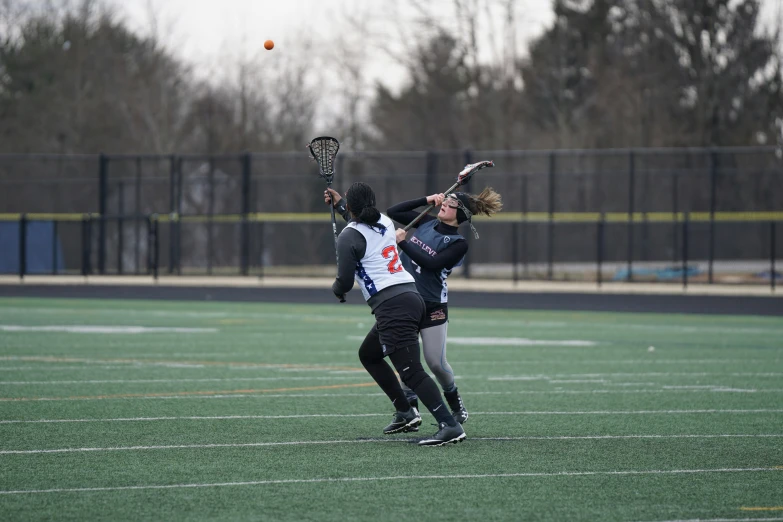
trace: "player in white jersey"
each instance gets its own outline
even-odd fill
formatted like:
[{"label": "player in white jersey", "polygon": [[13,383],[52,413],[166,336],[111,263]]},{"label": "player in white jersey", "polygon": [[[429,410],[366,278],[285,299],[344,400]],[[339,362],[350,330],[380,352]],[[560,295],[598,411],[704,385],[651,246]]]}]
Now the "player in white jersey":
[{"label": "player in white jersey", "polygon": [[[445,199],[443,194],[434,194],[427,197],[403,202],[389,208],[387,212],[390,218],[399,223],[406,225],[418,217],[417,208],[430,204],[441,205],[437,217],[426,215],[418,222],[416,231],[406,240],[406,232],[400,228],[395,232],[402,265],[413,277],[418,291],[424,300],[426,309],[425,319],[420,331],[424,357],[428,367],[441,386],[453,416],[462,425],[469,417],[456,385],[453,371],[446,358],[447,330],[449,321],[447,279],[454,268],[460,266],[468,250],[468,243],[458,230],[460,224],[468,222],[473,230],[472,217],[476,214],[492,215],[502,209],[501,196],[491,188],[487,188],[478,195],[456,193]],[[336,191],[331,189],[324,194],[326,203],[334,202],[336,210],[348,221],[350,216],[345,209],[345,204]],[[413,407],[418,407],[418,400],[414,391],[403,385],[406,396]]]},{"label": "player in white jersey", "polygon": [[420,359],[419,332],[425,317],[425,304],[417,290],[413,277],[405,271],[399,259],[393,222],[375,208],[375,196],[370,185],[359,182],[353,184],[347,192],[345,198],[352,220],[337,239],[338,273],[332,287],[334,294],[341,298],[357,283],[377,320],[359,349],[359,357],[364,367],[390,399],[396,410],[393,421],[383,431],[388,434],[415,430],[421,423],[421,418],[416,408],[410,405],[394,371],[384,359],[388,356],[404,383],[414,391],[438,422],[438,433],[420,441],[419,445],[439,445],[458,442],[466,438],[464,430],[455,420],[444,403],[434,380],[424,371]]}]

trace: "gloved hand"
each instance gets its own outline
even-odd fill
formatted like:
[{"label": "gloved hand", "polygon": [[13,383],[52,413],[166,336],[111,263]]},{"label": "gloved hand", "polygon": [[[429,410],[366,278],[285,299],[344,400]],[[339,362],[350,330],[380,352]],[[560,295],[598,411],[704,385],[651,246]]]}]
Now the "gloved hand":
[{"label": "gloved hand", "polygon": [[331,188],[327,188],[324,192],[324,200],[326,204],[331,204],[336,207],[339,202],[342,198],[339,193],[335,190]]}]

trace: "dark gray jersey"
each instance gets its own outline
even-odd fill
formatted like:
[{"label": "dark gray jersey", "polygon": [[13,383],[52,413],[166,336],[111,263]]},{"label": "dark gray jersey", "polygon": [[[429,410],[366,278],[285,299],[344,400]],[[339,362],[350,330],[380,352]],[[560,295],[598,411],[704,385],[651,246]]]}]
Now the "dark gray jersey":
[{"label": "dark gray jersey", "polygon": [[[415,279],[417,289],[426,302],[448,303],[448,292],[446,280],[451,273],[453,268],[459,266],[463,263],[464,257],[450,269],[445,268],[439,271],[424,269],[413,261],[407,254],[401,251],[401,260],[404,267]],[[434,229],[440,221],[432,220],[418,227],[412,237],[407,242],[422,250],[426,255],[435,256],[450,246],[452,242],[465,239],[459,234],[446,235],[439,232]]]}]

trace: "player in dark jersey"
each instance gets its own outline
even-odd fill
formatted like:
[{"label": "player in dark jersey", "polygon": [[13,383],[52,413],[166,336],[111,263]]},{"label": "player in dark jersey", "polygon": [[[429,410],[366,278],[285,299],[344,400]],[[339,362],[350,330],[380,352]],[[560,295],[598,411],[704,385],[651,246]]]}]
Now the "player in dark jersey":
[{"label": "player in dark jersey", "polygon": [[[427,312],[420,332],[424,347],[425,360],[443,389],[454,418],[461,424],[467,420],[468,414],[455,383],[453,372],[446,359],[446,338],[448,322],[448,295],[446,279],[453,269],[461,264],[468,249],[467,241],[458,232],[459,225],[467,220],[473,230],[472,219],[473,214],[492,215],[502,208],[501,198],[493,189],[487,188],[477,196],[458,192],[444,201],[444,194],[435,194],[424,198],[403,202],[388,209],[389,217],[405,225],[413,221],[419,214],[414,209],[433,203],[441,206],[437,218],[427,215],[419,222],[416,232],[406,242],[404,230],[396,230],[403,266],[414,277],[417,289],[424,299]],[[345,204],[333,189],[331,193],[337,210],[347,219]],[[417,407],[419,402],[416,393],[405,385],[406,394],[411,405]],[[329,203],[329,193],[325,192],[325,201]]]},{"label": "player in dark jersey", "polygon": [[[337,241],[338,261],[338,274],[332,286],[333,294],[342,298],[357,283],[376,320],[359,349],[359,357],[364,367],[390,399],[396,410],[392,423],[383,430],[385,434],[417,430],[422,421],[417,409],[411,406],[393,370],[384,359],[388,356],[406,386],[413,389],[438,422],[439,429],[435,435],[420,441],[419,445],[439,445],[458,442],[466,438],[464,430],[449,412],[433,379],[424,371],[420,359],[419,333],[425,314],[425,304],[415,285],[414,278],[401,266],[393,222],[375,208],[375,196],[370,186],[364,183],[354,183],[346,193],[344,211],[350,215],[349,225],[340,233]],[[333,191],[333,199],[340,197]]]},{"label": "player in dark jersey", "polygon": [[[439,194],[400,203],[388,209],[388,216],[406,226],[420,214],[415,209],[431,204],[441,205],[437,217],[426,215],[417,223],[415,232],[406,239],[406,232],[399,228],[396,233],[403,266],[415,279],[417,288],[425,301],[427,311],[421,334],[425,361],[440,385],[456,420],[462,425],[469,417],[456,385],[453,371],[446,358],[448,318],[448,290],[446,280],[454,268],[461,265],[468,250],[468,243],[458,230],[460,224],[467,222],[475,234],[472,219],[473,215],[480,214],[491,216],[502,208],[501,196],[491,188],[487,188],[477,196],[465,193],[455,193],[444,199],[444,194]],[[416,393],[405,386],[406,395],[413,406],[418,404]]]}]

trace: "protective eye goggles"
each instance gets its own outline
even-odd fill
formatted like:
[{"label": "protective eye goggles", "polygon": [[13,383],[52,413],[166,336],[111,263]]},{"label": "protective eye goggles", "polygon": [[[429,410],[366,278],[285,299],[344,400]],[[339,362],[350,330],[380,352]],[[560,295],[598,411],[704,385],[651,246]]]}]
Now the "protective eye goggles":
[{"label": "protective eye goggles", "polygon": [[[467,221],[476,239],[478,239],[479,235],[472,223],[473,214],[461,200],[455,195],[451,194],[444,200],[443,204],[450,203],[448,207],[463,211]],[[452,205],[456,203],[456,206]]]}]

